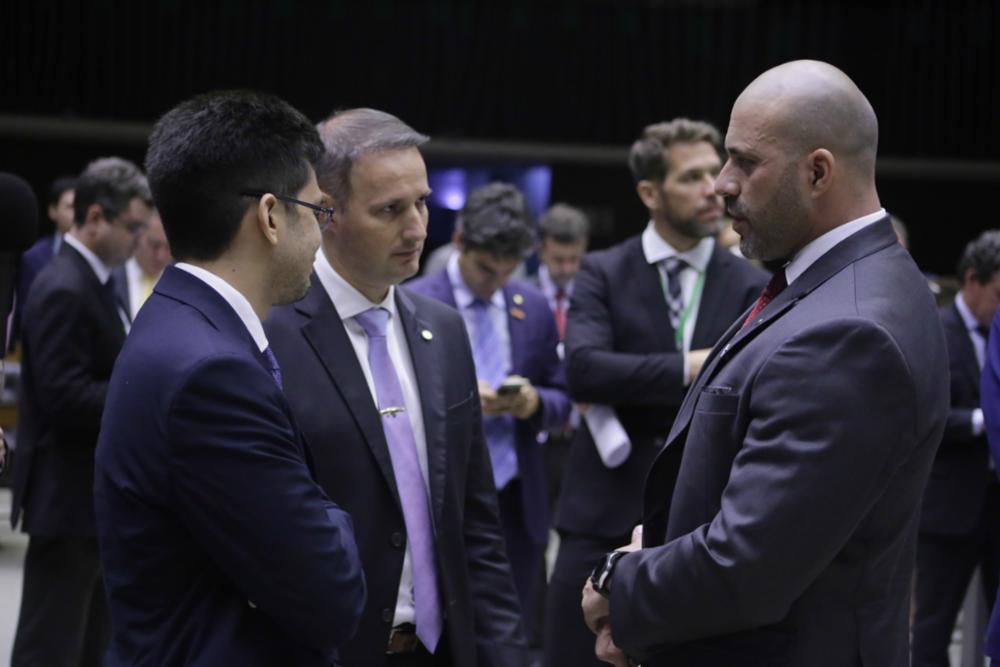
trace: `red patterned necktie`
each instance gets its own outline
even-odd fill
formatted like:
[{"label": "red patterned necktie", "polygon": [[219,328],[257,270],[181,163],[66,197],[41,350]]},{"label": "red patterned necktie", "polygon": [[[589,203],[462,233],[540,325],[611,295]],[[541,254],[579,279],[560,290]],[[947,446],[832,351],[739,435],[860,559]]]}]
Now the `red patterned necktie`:
[{"label": "red patterned necktie", "polygon": [[780,269],[773,274],[770,281],[762,291],[749,314],[744,321],[742,327],[746,327],[771,301],[787,287],[787,282],[784,269]]}]

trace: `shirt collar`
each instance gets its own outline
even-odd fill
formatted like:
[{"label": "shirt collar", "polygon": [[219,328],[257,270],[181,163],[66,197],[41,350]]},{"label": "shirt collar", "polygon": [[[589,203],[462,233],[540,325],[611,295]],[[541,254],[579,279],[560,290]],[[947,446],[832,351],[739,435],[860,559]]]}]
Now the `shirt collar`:
[{"label": "shirt collar", "polygon": [[956,294],[955,301],[955,305],[961,317],[966,328],[971,331],[979,331],[981,325],[980,325],[966,303],[962,294],[961,291]]},{"label": "shirt collar", "polygon": [[886,213],[884,209],[879,210],[838,226],[818,237],[803,247],[785,267],[786,280],[789,285],[806,271],[811,265],[835,246],[853,234],[885,217]]},{"label": "shirt collar", "polygon": [[[449,280],[451,284],[457,307],[461,310],[468,308],[477,298],[465,284],[461,276],[460,270],[458,265],[459,253],[455,252],[449,259],[446,269]],[[494,292],[488,301],[491,305],[502,310],[506,307],[502,287]]]},{"label": "shirt collar", "polygon": [[[550,273],[545,264],[540,264],[538,271],[538,275],[539,285],[547,298],[554,299],[559,291],[559,287],[552,279]],[[568,298],[572,296],[573,288],[575,280],[571,278],[563,289],[564,296]]]},{"label": "shirt collar", "polygon": [[386,295],[382,302],[374,303],[348,282],[333,268],[321,247],[317,252],[313,267],[321,284],[335,307],[339,316],[343,320],[348,320],[363,312],[375,307],[382,307],[389,311],[390,321],[396,314],[394,294],[395,286],[390,285]]},{"label": "shirt collar", "polygon": [[655,228],[653,221],[649,221],[641,237],[643,251],[647,262],[651,264],[657,264],[670,257],[677,257],[684,260],[687,264],[703,274],[706,270],[714,248],[715,240],[711,237],[702,238],[693,248],[683,252],[679,252],[661,237]]},{"label": "shirt collar", "polygon": [[268,346],[268,341],[260,320],[253,309],[250,303],[243,294],[221,277],[203,268],[184,262],[178,262],[173,266],[188,273],[201,280],[216,291],[234,310],[249,332],[258,348],[262,353]]},{"label": "shirt collar", "polygon": [[111,273],[111,269],[94,253],[72,234],[66,234],[63,240],[82,255],[95,274],[101,284],[106,284],[110,277]]}]

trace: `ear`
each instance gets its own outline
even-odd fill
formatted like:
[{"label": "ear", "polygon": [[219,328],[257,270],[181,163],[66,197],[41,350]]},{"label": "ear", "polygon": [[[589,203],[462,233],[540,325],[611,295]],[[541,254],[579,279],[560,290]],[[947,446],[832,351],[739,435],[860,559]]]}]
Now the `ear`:
[{"label": "ear", "polygon": [[831,187],[833,180],[833,173],[835,165],[835,159],[832,153],[826,149],[819,148],[813,151],[806,157],[808,172],[808,187],[813,198],[823,194]]},{"label": "ear", "polygon": [[84,219],[84,225],[95,223],[102,218],[107,219],[103,208],[99,203],[93,203],[87,208]]},{"label": "ear", "polygon": [[252,211],[254,218],[254,222],[266,241],[272,245],[276,245],[278,241],[278,226],[273,217],[281,213],[277,206],[278,200],[271,194],[266,194],[258,200],[257,206]]},{"label": "ear", "polygon": [[452,243],[457,249],[461,253],[464,249],[464,242],[459,231],[455,230],[452,236]]},{"label": "ear", "polygon": [[658,207],[658,203],[656,195],[657,188],[653,182],[648,180],[642,180],[637,183],[636,188],[637,193],[640,199],[647,209],[653,210]]},{"label": "ear", "polygon": [[971,266],[965,270],[963,277],[962,285],[966,287],[974,284],[977,285],[982,285],[979,281],[976,276],[975,271]]}]

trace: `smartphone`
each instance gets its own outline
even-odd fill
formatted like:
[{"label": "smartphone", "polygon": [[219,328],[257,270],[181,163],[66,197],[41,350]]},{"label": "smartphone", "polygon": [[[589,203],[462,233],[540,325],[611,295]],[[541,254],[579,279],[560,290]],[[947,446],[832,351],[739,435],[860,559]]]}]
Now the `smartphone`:
[{"label": "smartphone", "polygon": [[500,396],[507,396],[519,393],[520,389],[528,384],[527,379],[513,377],[507,379],[497,388],[496,393]]}]

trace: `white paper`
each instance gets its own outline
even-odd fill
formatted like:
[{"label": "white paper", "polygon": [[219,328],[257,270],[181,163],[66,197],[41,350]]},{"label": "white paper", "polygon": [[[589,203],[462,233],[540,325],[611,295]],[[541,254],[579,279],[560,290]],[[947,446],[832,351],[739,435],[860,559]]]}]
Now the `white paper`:
[{"label": "white paper", "polygon": [[612,408],[604,405],[591,405],[585,414],[584,419],[594,441],[600,457],[606,467],[613,468],[618,467],[626,461],[631,452],[631,443],[625,431]]}]

